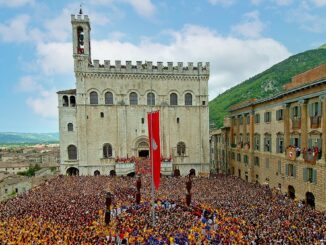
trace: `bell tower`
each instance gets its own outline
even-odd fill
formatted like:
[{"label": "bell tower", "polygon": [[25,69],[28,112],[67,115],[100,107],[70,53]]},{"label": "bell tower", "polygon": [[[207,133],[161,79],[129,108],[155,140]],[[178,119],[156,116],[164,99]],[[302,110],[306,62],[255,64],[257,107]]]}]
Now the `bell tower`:
[{"label": "bell tower", "polygon": [[75,70],[76,69],[76,65],[82,61],[86,63],[91,62],[91,56],[90,35],[90,22],[88,16],[83,14],[82,8],[80,8],[79,14],[75,15],[71,15],[72,32],[73,44],[73,54],[75,66]]}]

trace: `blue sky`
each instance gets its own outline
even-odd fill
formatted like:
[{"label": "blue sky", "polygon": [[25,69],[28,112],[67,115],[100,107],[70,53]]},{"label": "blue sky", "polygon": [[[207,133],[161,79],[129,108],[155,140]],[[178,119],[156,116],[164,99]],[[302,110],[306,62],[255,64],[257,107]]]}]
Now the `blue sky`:
[{"label": "blue sky", "polygon": [[[211,62],[211,74],[209,82],[209,95],[211,99],[236,84],[262,71],[293,54],[318,47],[326,42],[326,0],[155,0],[91,0],[83,2],[83,11],[91,19],[92,59],[132,61],[142,60],[184,62]],[[7,0],[0,0],[0,48],[1,52],[0,65],[1,69],[0,84],[0,132],[58,132],[57,98],[56,91],[75,87],[72,58],[70,15],[78,12],[80,2],[69,1]]]}]

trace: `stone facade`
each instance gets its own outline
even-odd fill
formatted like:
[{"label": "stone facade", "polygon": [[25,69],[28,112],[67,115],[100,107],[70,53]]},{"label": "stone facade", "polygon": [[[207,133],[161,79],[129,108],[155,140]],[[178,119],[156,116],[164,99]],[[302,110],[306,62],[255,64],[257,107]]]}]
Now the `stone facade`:
[{"label": "stone facade", "polygon": [[286,193],[291,197],[306,201],[310,205],[326,211],[326,170],[325,166],[326,138],[326,74],[325,65],[300,75],[293,80],[293,84],[286,86],[287,90],[273,97],[259,100],[252,100],[231,107],[227,123],[218,131],[211,131],[211,142],[217,142],[212,146],[214,154],[211,155],[211,160],[219,172],[229,173],[240,177],[248,181],[261,183],[277,188]]},{"label": "stone facade", "polygon": [[209,172],[208,91],[209,63],[193,65],[190,61],[186,67],[179,61],[176,66],[170,61],[165,67],[162,62],[153,63],[138,61],[135,65],[128,61],[124,64],[116,60],[113,65],[108,59],[102,64],[97,60],[91,60],[90,22],[87,15],[72,15],[71,19],[73,35],[73,46],[74,68],[76,80],[76,89],[58,91],[59,111],[61,173],[88,175],[99,174],[108,175],[110,171],[115,170],[118,162],[131,162],[135,158],[149,156],[147,124],[147,112],[160,110],[160,121],[161,149],[162,161],[172,161],[173,169],[179,169],[182,174],[187,174],[192,167],[198,172]]}]

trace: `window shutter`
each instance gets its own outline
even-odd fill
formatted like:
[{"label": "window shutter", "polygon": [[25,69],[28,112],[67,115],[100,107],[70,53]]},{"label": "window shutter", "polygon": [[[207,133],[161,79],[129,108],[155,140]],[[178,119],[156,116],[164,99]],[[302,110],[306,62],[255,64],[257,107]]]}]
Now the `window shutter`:
[{"label": "window shutter", "polygon": [[311,148],[312,146],[312,139],[310,137],[308,140],[308,147]]},{"label": "window shutter", "polygon": [[[318,105],[318,116],[321,116],[322,114],[322,106],[323,106],[322,102],[319,102]],[[325,106],[325,105],[324,104],[324,106]]]},{"label": "window shutter", "polygon": [[289,174],[289,164],[286,164],[285,167],[285,173],[287,177]]},{"label": "window shutter", "polygon": [[306,182],[308,181],[308,169],[307,168],[303,168],[303,181]]},{"label": "window shutter", "polygon": [[269,142],[269,152],[272,152],[272,138],[270,135]]},{"label": "window shutter", "polygon": [[296,172],[297,168],[294,164],[293,166],[293,177],[296,177]]},{"label": "window shutter", "polygon": [[301,136],[299,136],[298,141],[298,147],[301,148]]},{"label": "window shutter", "polygon": [[313,112],[313,103],[309,103],[311,104],[308,104],[308,108],[309,116],[312,117],[313,117],[314,113]]},{"label": "window shutter", "polygon": [[279,120],[279,114],[280,110],[277,110],[276,113],[276,120]]},{"label": "window shutter", "polygon": [[312,171],[312,183],[316,184],[317,182],[317,171],[318,170],[314,169]]},{"label": "window shutter", "polygon": [[298,118],[301,118],[301,106],[298,106]]},{"label": "window shutter", "polygon": [[294,144],[294,138],[290,138],[290,145],[293,146]]},{"label": "window shutter", "polygon": [[281,174],[281,161],[279,161],[278,164],[278,173]]},{"label": "window shutter", "polygon": [[276,152],[279,153],[280,151],[280,150],[279,147],[280,149],[279,144],[280,138],[278,137],[277,136],[276,145]]}]

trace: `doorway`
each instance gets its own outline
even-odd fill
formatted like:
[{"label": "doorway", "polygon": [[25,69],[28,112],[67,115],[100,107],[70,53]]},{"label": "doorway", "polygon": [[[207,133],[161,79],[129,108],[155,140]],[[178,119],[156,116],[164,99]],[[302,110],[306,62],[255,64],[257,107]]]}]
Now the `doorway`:
[{"label": "doorway", "polygon": [[79,176],[79,170],[78,169],[74,167],[71,167],[67,169],[66,174],[69,176]]},{"label": "doorway", "polygon": [[315,198],[313,194],[314,193],[308,192],[306,194],[306,201],[307,205],[311,206],[309,207],[315,208]]},{"label": "doorway", "polygon": [[291,185],[289,185],[288,188],[288,194],[291,199],[295,199],[295,188]]},{"label": "doorway", "polygon": [[138,152],[138,156],[144,158],[148,158],[149,156],[149,150],[139,150]]}]

